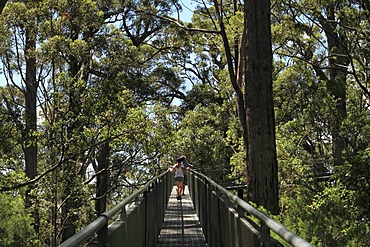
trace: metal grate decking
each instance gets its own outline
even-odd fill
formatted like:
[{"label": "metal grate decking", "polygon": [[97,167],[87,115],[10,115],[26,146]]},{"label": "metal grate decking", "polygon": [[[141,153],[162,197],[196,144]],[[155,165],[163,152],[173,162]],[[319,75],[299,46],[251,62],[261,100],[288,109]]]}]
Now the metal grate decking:
[{"label": "metal grate decking", "polygon": [[166,211],[164,220],[158,241],[157,247],[208,247],[198,218],[195,212],[195,210],[187,188],[187,186],[185,190],[185,196],[183,196],[181,201],[176,200],[176,186],[174,186],[170,196]]}]

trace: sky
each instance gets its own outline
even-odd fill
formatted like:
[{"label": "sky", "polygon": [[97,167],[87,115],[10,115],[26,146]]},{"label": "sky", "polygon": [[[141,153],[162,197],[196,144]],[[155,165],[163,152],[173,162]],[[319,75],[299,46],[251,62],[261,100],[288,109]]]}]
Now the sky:
[{"label": "sky", "polygon": [[197,4],[192,1],[194,0],[181,0],[179,1],[182,6],[182,13],[180,13],[180,19],[185,22],[190,22],[193,14],[193,9],[194,9],[196,5]]}]

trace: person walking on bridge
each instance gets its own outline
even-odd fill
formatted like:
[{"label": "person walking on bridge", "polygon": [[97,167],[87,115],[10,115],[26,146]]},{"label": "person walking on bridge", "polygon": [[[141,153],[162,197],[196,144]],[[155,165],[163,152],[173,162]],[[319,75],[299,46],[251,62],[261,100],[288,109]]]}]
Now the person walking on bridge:
[{"label": "person walking on bridge", "polygon": [[173,173],[175,173],[176,190],[177,196],[177,200],[181,200],[181,196],[183,192],[184,175],[186,171],[186,169],[182,166],[181,162],[183,161],[183,158],[181,157],[175,160],[178,162],[173,166],[169,168],[169,171]]},{"label": "person walking on bridge", "polygon": [[185,188],[187,184],[187,170],[193,168],[193,167],[194,166],[187,162],[186,156],[182,156],[178,159],[181,159],[181,165],[185,168],[184,179],[183,185],[182,196],[186,195],[185,194]]}]

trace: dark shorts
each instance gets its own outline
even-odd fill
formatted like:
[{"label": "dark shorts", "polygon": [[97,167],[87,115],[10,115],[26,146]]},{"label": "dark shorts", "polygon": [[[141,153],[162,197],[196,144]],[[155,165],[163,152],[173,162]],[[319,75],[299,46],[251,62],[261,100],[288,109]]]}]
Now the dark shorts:
[{"label": "dark shorts", "polygon": [[184,177],[175,177],[175,181],[184,182]]}]

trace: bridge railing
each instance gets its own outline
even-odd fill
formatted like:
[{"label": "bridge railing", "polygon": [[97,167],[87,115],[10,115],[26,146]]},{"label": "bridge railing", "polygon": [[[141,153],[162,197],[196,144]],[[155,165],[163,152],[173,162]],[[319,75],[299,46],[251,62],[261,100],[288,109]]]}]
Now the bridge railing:
[{"label": "bridge railing", "polygon": [[[201,223],[208,245],[213,247],[224,246],[233,246],[237,247],[246,246],[250,247],[271,246],[281,246],[281,244],[270,236],[270,230],[276,233],[282,239],[292,246],[303,247],[307,247],[311,246],[310,244],[293,233],[279,223],[273,220],[240,198],[216,183],[206,176],[194,170],[190,170],[189,179],[189,189],[194,205],[197,214]],[[245,216],[248,214],[253,216],[259,221],[259,225]]]},{"label": "bridge railing", "polygon": [[[173,185],[173,179],[169,172],[165,172],[160,175],[153,178],[140,189],[131,194],[118,204],[104,213],[82,230],[61,244],[60,247],[69,247],[80,246],[87,243],[87,246],[108,246],[112,247],[119,246],[128,246],[132,247],[141,246],[155,246],[157,242],[157,238],[160,232],[165,212],[166,207]],[[107,227],[108,221],[114,219],[115,215],[117,219]],[[104,237],[98,236],[96,235],[100,234]]]}]

